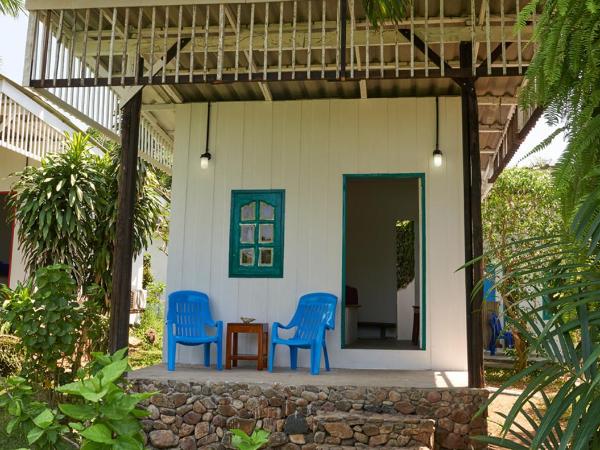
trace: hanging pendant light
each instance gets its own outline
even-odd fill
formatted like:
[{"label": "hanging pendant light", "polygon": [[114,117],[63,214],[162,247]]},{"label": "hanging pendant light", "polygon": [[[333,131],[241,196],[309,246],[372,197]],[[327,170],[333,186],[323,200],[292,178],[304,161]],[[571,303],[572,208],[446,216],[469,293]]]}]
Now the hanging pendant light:
[{"label": "hanging pendant light", "polygon": [[443,164],[443,154],[439,147],[439,99],[436,95],[435,101],[436,109],[436,141],[435,148],[433,152],[433,165],[436,167],[441,167]]},{"label": "hanging pendant light", "polygon": [[212,156],[209,150],[210,123],[211,115],[211,104],[209,101],[208,105],[207,114],[206,138],[205,148],[205,152],[201,155],[200,160],[200,165],[201,169],[207,169],[209,165],[209,161],[211,160]]}]

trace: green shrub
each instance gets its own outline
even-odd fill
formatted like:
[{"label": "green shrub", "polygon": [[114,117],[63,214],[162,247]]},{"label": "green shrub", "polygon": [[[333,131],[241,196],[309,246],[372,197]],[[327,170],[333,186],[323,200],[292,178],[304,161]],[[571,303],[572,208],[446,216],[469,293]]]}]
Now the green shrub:
[{"label": "green shrub", "polygon": [[22,377],[9,377],[4,383],[0,399],[0,407],[5,408],[11,417],[5,431],[10,435],[20,432],[26,434],[28,443],[31,449],[70,449],[77,448],[94,450],[115,449],[140,450],[144,448],[141,427],[138,419],[147,416],[147,412],[136,406],[155,393],[144,393],[128,394],[124,388],[123,375],[129,368],[124,349],[112,355],[95,354],[93,363],[78,372],[78,380],[56,388],[56,394],[62,396],[62,400],[56,408],[36,399],[32,389]]},{"label": "green shrub", "polygon": [[66,379],[67,369],[75,370],[73,357],[84,318],[83,309],[77,302],[77,288],[68,267],[63,265],[55,265],[39,269],[31,280],[24,284],[20,284],[12,291],[3,287],[5,320],[11,324],[13,334],[20,339],[19,347],[24,357],[23,369],[27,374],[28,380],[40,384],[47,388],[58,385]]},{"label": "green shrub", "polygon": [[20,343],[17,337],[10,335],[0,335],[0,377],[6,377],[18,374],[21,370],[23,360],[22,353],[20,349]]}]

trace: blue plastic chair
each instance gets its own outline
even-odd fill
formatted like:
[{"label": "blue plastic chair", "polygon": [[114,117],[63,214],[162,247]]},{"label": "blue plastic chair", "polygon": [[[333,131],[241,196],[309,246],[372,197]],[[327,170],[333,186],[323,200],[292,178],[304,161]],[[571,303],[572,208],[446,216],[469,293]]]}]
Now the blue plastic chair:
[{"label": "blue plastic chair", "polygon": [[[292,371],[297,368],[297,357],[298,349],[311,349],[311,374],[318,375],[320,371],[321,351],[323,351],[327,371],[330,371],[326,342],[326,330],[333,330],[335,326],[335,321],[337,297],[328,293],[312,293],[302,296],[299,300],[297,309],[289,324],[285,326],[277,322],[273,323],[270,344],[269,371],[273,371],[274,358],[276,345],[280,344],[289,346],[291,367]],[[280,328],[285,330],[296,328],[295,335],[291,339],[280,338],[277,333]]]},{"label": "blue plastic chair", "polygon": [[497,339],[502,338],[504,339],[506,348],[513,348],[514,346],[512,331],[506,330],[503,331],[501,323],[499,318],[495,312],[492,312],[489,320],[489,324],[491,329],[491,334],[489,343],[488,348],[490,352],[490,355],[494,356],[496,352],[497,345],[496,344]]},{"label": "blue plastic chair", "polygon": [[[206,367],[210,367],[210,344],[215,342],[217,349],[217,369],[222,371],[222,345],[223,321],[213,321],[210,311],[209,298],[204,292],[189,291],[177,291],[170,294],[168,300],[167,324],[168,350],[167,366],[169,371],[175,370],[176,348],[177,344],[189,346],[204,345],[204,363]],[[206,333],[206,327],[216,328],[216,335],[210,335]]]}]

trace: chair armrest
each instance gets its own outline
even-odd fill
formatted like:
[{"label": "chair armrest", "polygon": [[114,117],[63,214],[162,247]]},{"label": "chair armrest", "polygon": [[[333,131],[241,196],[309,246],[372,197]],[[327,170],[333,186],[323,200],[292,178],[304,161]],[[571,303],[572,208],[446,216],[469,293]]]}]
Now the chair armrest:
[{"label": "chair armrest", "polygon": [[272,332],[271,334],[272,338],[278,338],[278,332],[279,328],[287,330],[296,327],[290,324],[286,325],[284,325],[278,322],[273,322],[272,327]]}]

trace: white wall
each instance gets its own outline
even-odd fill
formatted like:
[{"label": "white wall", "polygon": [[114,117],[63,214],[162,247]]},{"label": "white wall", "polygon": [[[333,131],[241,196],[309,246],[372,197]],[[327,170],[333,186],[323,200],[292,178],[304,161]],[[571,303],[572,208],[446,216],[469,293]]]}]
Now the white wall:
[{"label": "white wall", "polygon": [[[418,243],[420,226],[419,215],[419,183],[417,178],[403,179],[362,178],[346,180],[346,284],[357,288],[360,307],[358,311],[358,322],[396,322],[397,310],[397,301],[408,302],[411,316],[407,326],[409,335],[412,331],[412,307],[415,303],[415,287],[412,283],[412,291],[406,295],[398,298],[396,268],[396,221],[401,220],[412,220],[415,224],[415,242]],[[379,329],[361,330],[361,337],[368,337],[379,337]],[[418,278],[419,259],[417,249],[415,264]]]},{"label": "white wall", "polygon": [[[435,107],[433,98],[217,103],[212,106],[210,149],[214,156],[208,170],[200,170],[200,156],[204,151],[207,111],[206,104],[177,105],[172,214],[168,274],[168,291],[193,288],[210,294],[214,318],[226,321],[237,321],[242,314],[267,322],[288,321],[294,311],[298,295],[315,290],[329,291],[341,297],[342,277],[342,174],[424,172],[426,176],[427,251],[426,286],[427,349],[423,351],[341,349],[340,303],[336,330],[327,336],[333,367],[466,370],[466,327],[464,274],[454,272],[464,261],[460,98],[442,98],[440,102],[440,143],[445,155],[445,165],[440,168],[432,167],[431,156],[435,142]],[[284,277],[280,279],[237,279],[228,277],[229,220],[231,189],[282,188],[286,190],[285,244]],[[180,362],[200,362],[201,348],[183,348],[178,349]],[[276,365],[289,365],[288,353],[278,350]],[[300,365],[308,365],[308,352],[301,352]]]}]

